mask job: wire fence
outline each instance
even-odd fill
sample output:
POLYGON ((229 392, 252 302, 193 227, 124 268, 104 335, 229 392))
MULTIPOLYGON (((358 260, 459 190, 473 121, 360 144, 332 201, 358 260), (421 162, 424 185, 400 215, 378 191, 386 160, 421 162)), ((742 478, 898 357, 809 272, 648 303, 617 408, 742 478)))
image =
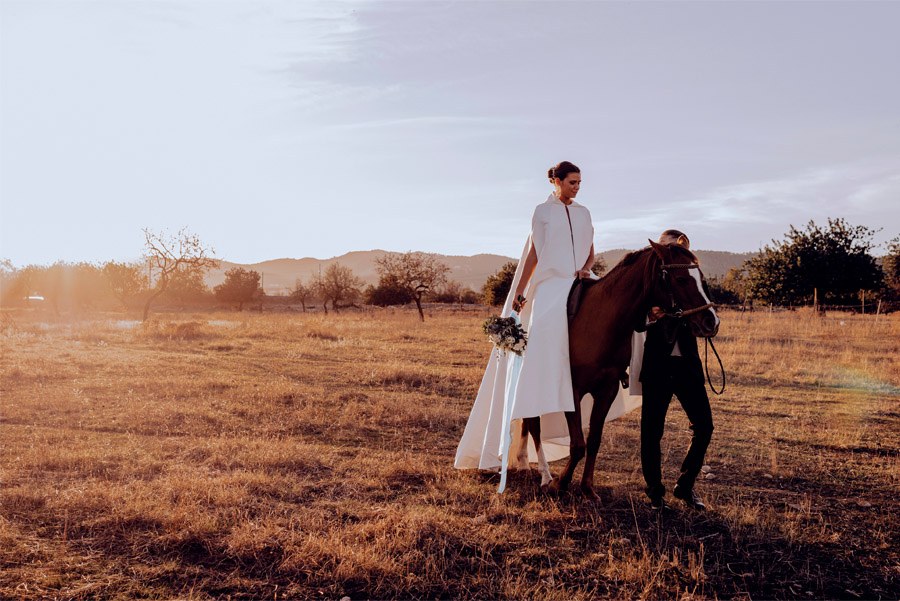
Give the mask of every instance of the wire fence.
POLYGON ((764 305, 742 304, 716 304, 717 311, 722 309, 743 312, 781 312, 803 310, 818 311, 823 313, 832 312, 842 312, 854 314, 863 314, 872 315, 892 313, 900 310, 900 301, 875 301, 871 302, 843 305, 819 304, 815 306, 811 305, 764 305))

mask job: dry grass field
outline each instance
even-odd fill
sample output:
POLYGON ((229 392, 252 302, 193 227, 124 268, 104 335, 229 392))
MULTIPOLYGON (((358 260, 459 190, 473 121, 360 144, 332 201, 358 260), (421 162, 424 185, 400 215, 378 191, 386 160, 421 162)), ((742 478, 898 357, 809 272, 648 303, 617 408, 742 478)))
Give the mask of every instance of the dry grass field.
MULTIPOLYGON (((598 467, 599 504, 574 494, 552 499, 541 494, 536 475, 514 475, 508 494, 496 495, 497 476, 452 469, 453 456, 490 350, 479 328, 488 311, 435 311, 424 324, 409 310, 319 315, 279 314, 164 315, 146 326, 117 322, 117 316, 62 322, 26 312, 3 315, 0 427, 0 599, 189 598, 524 598, 547 599, 632 598, 900 598, 900 470, 900 316, 725 313, 718 344, 730 377, 725 395, 712 399, 716 429, 707 462, 711 470, 698 485, 711 510, 701 515, 680 508, 656 516, 644 502, 639 463, 637 412, 607 426, 598 467)), ((664 475, 673 482, 689 436, 683 411, 673 402, 664 443, 664 475)))

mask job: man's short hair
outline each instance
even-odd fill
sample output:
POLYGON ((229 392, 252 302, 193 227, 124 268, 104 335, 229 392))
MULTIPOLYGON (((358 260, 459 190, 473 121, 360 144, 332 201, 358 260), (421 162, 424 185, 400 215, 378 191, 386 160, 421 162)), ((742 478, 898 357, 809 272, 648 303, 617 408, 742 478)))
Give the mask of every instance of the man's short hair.
POLYGON ((690 243, 689 239, 686 234, 676 229, 667 229, 660 235, 659 242, 662 243, 664 239, 669 238, 674 238, 677 244, 686 248, 690 248, 690 243))

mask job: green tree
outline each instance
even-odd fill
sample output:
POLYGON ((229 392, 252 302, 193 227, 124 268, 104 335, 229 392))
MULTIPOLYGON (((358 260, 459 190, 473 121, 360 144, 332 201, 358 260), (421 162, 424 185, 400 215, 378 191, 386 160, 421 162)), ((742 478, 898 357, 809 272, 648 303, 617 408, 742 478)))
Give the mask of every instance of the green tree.
POLYGON ((32 295, 38 295, 43 297, 46 304, 59 316, 62 309, 77 310, 89 309, 112 299, 101 271, 97 266, 85 262, 73 264, 61 262, 48 266, 28 266, 19 271, 16 279, 9 291, 20 298, 32 295))
POLYGON ((891 240, 888 244, 888 252, 883 261, 883 268, 885 276, 885 282, 893 298, 900 298, 900 235, 891 240))
POLYGON ((130 302, 146 288, 146 280, 139 266, 109 261, 103 265, 102 272, 109 288, 122 305, 126 311, 130 302))
POLYGON ((427 298, 431 302, 450 304, 460 303, 463 293, 463 288, 461 284, 454 280, 449 280, 439 287, 431 291, 427 298))
POLYGON ((706 278, 707 290, 710 300, 717 304, 726 304, 731 305, 740 303, 740 297, 724 285, 724 280, 720 281, 717 277, 711 276, 706 278))
POLYGON ((238 267, 225 271, 225 282, 214 287, 214 292, 217 299, 224 302, 233 302, 238 304, 238 310, 242 312, 243 304, 251 301, 258 297, 262 292, 260 285, 261 276, 259 272, 238 267))
POLYGON ((748 297, 748 291, 747 274, 741 267, 732 267, 725 275, 721 282, 722 288, 732 294, 737 298, 739 303, 745 303, 748 297))
POLYGON ((205 270, 194 267, 186 267, 173 273, 171 277, 167 288, 162 298, 168 301, 178 303, 182 309, 189 303, 199 303, 207 300, 210 292, 205 281, 205 270))
POLYGON ((11 304, 17 301, 21 301, 21 296, 16 293, 16 284, 19 278, 19 273, 11 261, 3 258, 0 262, 0 304, 4 305, 11 304))
POLYGON ((24 303, 24 299, 30 294, 35 274, 36 267, 32 266, 28 266, 20 269, 10 269, 3 272, 2 299, 3 306, 15 306, 24 303))
POLYGON ((392 306, 405 305, 413 301, 413 297, 408 290, 389 281, 382 281, 376 286, 370 286, 365 290, 364 301, 366 304, 378 306, 392 306))
POLYGON ((506 263, 494 274, 489 276, 482 289, 482 294, 485 304, 492 306, 499 306, 503 304, 508 296, 518 263, 517 261, 511 261, 506 263))
POLYGON ((590 270, 597 276, 601 276, 607 271, 608 267, 604 259, 600 254, 595 254, 595 260, 590 270))
POLYGON ((803 231, 792 226, 782 241, 773 240, 771 246, 765 246, 758 255, 744 263, 747 270, 747 290, 752 297, 771 304, 798 304, 811 303, 816 290, 820 301, 833 302, 854 302, 860 290, 870 290, 882 288, 883 275, 870 251, 874 245, 872 241, 875 231, 864 226, 852 226, 843 219, 828 219, 828 226, 823 228, 810 221, 803 231))

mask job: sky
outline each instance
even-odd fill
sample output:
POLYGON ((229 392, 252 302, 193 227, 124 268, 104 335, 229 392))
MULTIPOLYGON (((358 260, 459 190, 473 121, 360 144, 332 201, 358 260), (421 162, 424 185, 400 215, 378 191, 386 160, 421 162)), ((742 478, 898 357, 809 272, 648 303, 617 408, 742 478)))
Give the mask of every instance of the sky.
POLYGON ((667 227, 687 231, 695 248, 745 252, 782 237, 790 226, 837 217, 878 229, 879 244, 900 234, 900 35, 900 2, 654 2, 370 1, 360 2, 86 1, 0 0, 0 256, 18 266, 66 261, 132 260, 142 255, 143 228, 172 233, 185 226, 215 250, 217 257, 244 264, 285 257, 327 258, 358 250, 422 251, 461 255, 491 253, 519 257, 534 209, 550 192, 545 171, 557 161, 572 160, 582 169, 583 183, 578 199, 593 213, 596 249, 639 248, 667 227))

